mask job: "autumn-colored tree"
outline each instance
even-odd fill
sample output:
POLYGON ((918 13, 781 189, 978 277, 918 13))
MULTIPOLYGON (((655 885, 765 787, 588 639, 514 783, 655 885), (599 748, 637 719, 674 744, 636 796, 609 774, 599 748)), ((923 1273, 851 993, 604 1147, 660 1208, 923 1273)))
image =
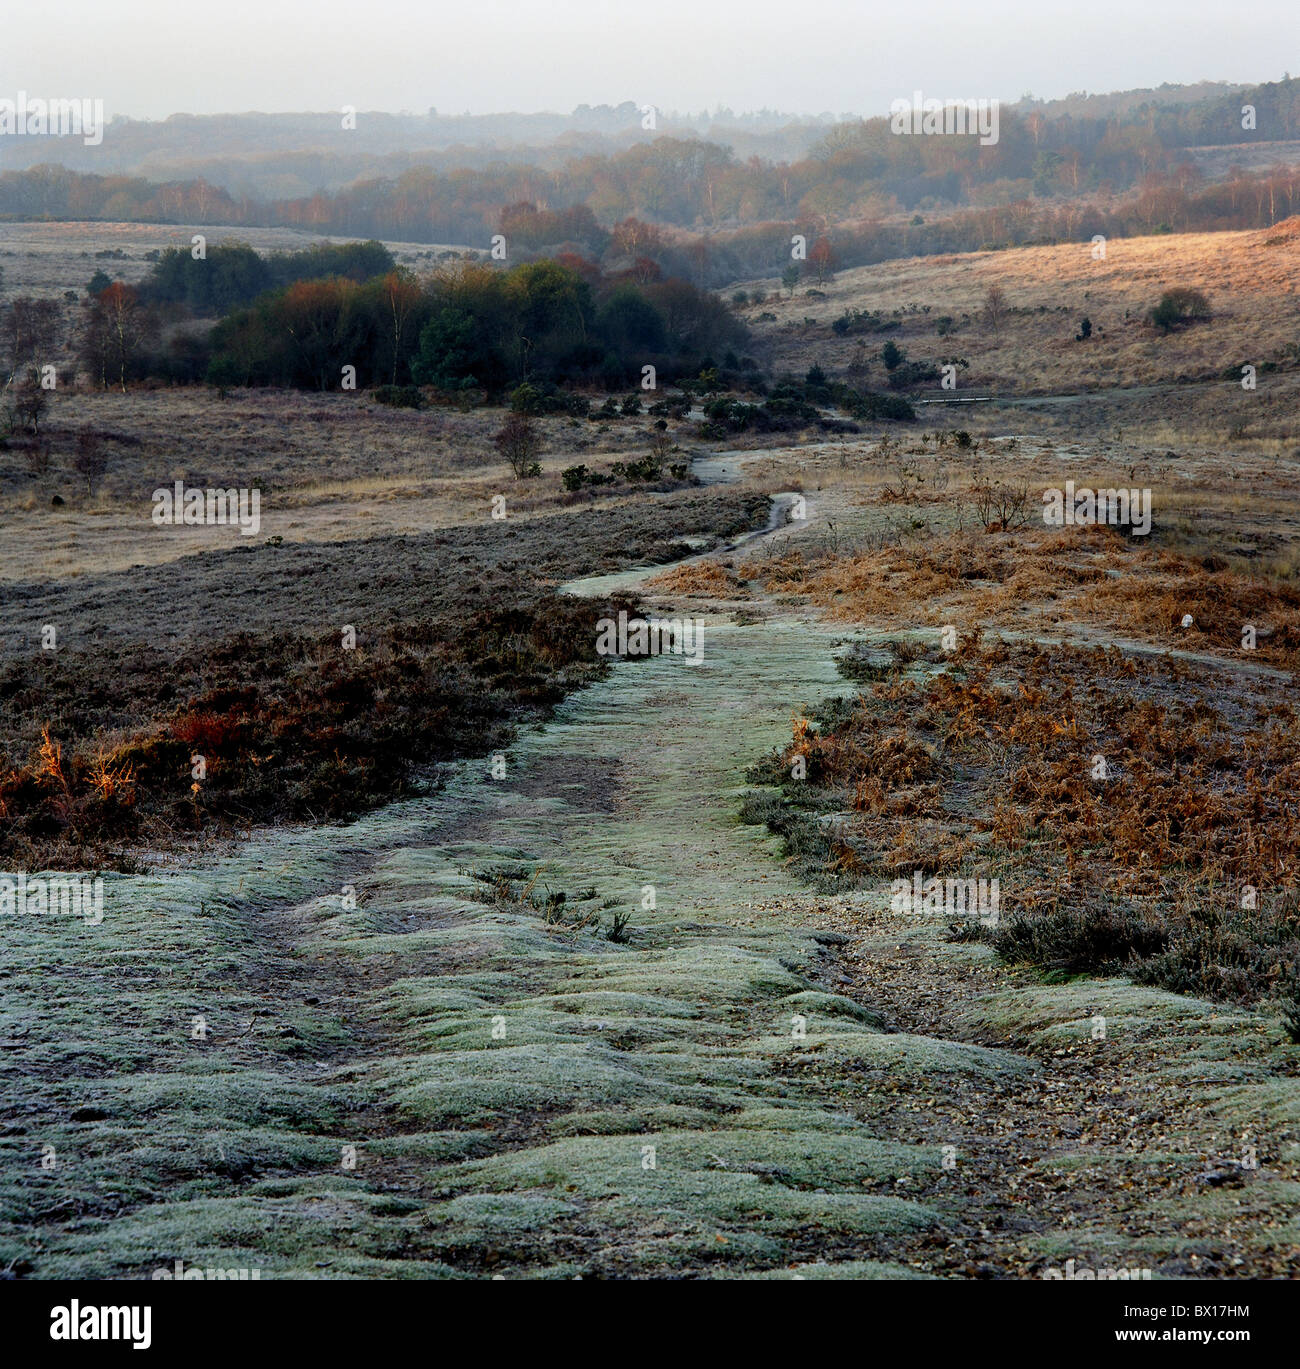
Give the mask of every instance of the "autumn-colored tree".
POLYGON ((637 284, 644 285, 661 280, 663 276, 663 272, 658 263, 649 257, 638 255, 634 259, 630 272, 631 277, 637 284))
POLYGON ((808 260, 816 274, 818 285, 822 285, 833 274, 834 254, 829 240, 825 236, 818 238, 809 252, 808 260))
POLYGON ((143 304, 136 288, 115 281, 88 303, 86 328, 82 340, 82 359, 97 383, 104 389, 115 383, 125 392, 128 376, 138 361, 145 345, 157 335, 157 319, 143 304))
POLYGON ((563 251, 556 254, 554 261, 578 276, 590 286, 598 286, 602 280, 602 273, 598 264, 576 252, 563 251))

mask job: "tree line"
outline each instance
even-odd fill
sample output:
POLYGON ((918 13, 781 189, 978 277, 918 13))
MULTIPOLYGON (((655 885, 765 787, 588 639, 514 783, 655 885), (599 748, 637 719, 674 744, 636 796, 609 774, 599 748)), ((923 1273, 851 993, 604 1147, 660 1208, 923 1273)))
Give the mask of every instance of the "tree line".
MULTIPOLYGON (((139 177, 82 175, 48 165, 0 175, 0 216, 284 226, 390 240, 481 245, 500 227, 503 207, 519 205, 583 207, 597 226, 637 218, 668 228, 724 233, 770 221, 811 220, 826 223, 883 219, 900 212, 940 213, 1019 200, 1119 194, 1189 166, 1188 147, 1277 141, 1300 137, 1300 80, 1285 80, 1178 106, 1154 102, 1099 117, 1035 108, 1001 110, 998 143, 987 147, 967 136, 896 136, 885 117, 834 125, 806 156, 790 162, 738 157, 724 144, 694 137, 653 137, 617 152, 575 156, 559 165, 507 164, 445 170, 416 165, 395 176, 360 179, 332 193, 277 200, 242 197, 202 180, 157 185, 139 177), (1245 104, 1254 110, 1254 127, 1243 128, 1245 104)), ((582 222, 576 232, 547 243, 584 240, 591 225, 582 222)))
POLYGON ((357 385, 430 385, 444 391, 482 390, 494 395, 525 382, 620 388, 641 380, 647 365, 667 382, 696 372, 708 357, 741 351, 749 339, 745 326, 722 301, 682 279, 609 277, 587 262, 544 259, 505 269, 471 263, 438 272, 424 284, 400 269, 362 283, 339 278, 298 282, 224 318, 211 333, 208 378, 220 385, 286 385, 326 390, 338 388, 345 373, 357 385))
MULTIPOLYGON (((202 260, 183 250, 168 251, 139 287, 97 276, 84 303, 78 334, 80 368, 97 386, 122 388, 149 376, 176 383, 328 389, 379 386, 431 386, 444 391, 482 391, 494 396, 523 384, 624 388, 641 382, 649 366, 666 382, 695 374, 715 356, 739 367, 749 330, 725 302, 683 279, 663 276, 651 263, 613 275, 575 254, 505 267, 469 261, 443 267, 424 280, 396 265, 380 243, 364 243, 265 257, 243 242, 213 245, 202 260), (208 330, 190 320, 218 313, 219 320, 208 330), (279 278, 288 283, 254 294, 257 284, 279 278)), ((60 312, 57 303, 20 299, 3 311, 0 328, 13 371, 37 360, 53 343, 60 312)))
POLYGON ((180 305, 199 317, 218 317, 267 293, 303 280, 337 277, 359 283, 396 269, 396 262, 388 248, 376 241, 315 245, 302 251, 261 254, 244 242, 232 241, 203 247, 201 255, 195 256, 196 249, 165 248, 139 290, 146 303, 180 305))
MULTIPOLYGON (((512 260, 569 254, 594 260, 606 275, 633 268, 686 279, 701 287, 717 288, 742 280, 778 275, 790 258, 791 236, 829 239, 839 267, 859 266, 902 257, 1080 240, 1098 232, 1117 238, 1154 233, 1264 228, 1300 211, 1300 167, 1277 167, 1209 182, 1188 162, 1145 176, 1127 199, 1028 194, 992 205, 904 215, 893 213, 804 213, 696 235, 632 214, 606 227, 587 204, 545 209, 546 198, 515 200, 475 215, 462 236, 485 253, 494 233, 504 235, 512 260)), ((179 284, 167 288, 209 313, 269 283, 255 271, 240 285, 231 261, 231 280, 209 282, 178 263, 179 284)), ((383 216, 340 216, 324 210, 310 227, 333 232, 373 231, 383 216)), ((146 204, 138 215, 147 220, 193 222, 201 218, 198 204, 176 215, 157 213, 146 204)), ((414 223, 389 223, 396 238, 431 240, 414 223)), ((214 214, 224 222, 265 221, 258 214, 214 214)), ((137 213, 129 204, 106 216, 131 221, 137 213)), ((78 211, 67 216, 97 218, 105 214, 78 211)), ((0 174, 0 202, 6 178, 27 173, 0 174)))

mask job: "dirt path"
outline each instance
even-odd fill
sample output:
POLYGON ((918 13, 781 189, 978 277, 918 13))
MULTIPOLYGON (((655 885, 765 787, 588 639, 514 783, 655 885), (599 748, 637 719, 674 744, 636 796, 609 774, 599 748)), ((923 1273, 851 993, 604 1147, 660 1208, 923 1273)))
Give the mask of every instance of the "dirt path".
MULTIPOLYGON (((939 926, 891 919, 883 893, 824 898, 799 886, 764 831, 735 821, 746 768, 789 734, 790 716, 847 687, 834 666, 844 635, 771 603, 742 625, 727 608, 661 602, 659 609, 703 617, 703 660, 668 655, 617 665, 498 758, 446 767, 439 791, 341 827, 260 832, 209 868, 110 879, 103 925, 20 926, 3 963, 6 1088, 0 1263, 21 1274, 143 1274, 170 1262, 262 1269, 262 1276, 710 1276, 1037 1275, 1068 1260, 1173 1273, 1273 1273, 1294 1257, 1298 1088, 1274 1023, 1115 981, 1047 986, 997 967, 981 947, 948 944, 939 926), (1260 1168, 1234 1165, 1255 1144, 1260 1168)), ((815 517, 771 535, 801 537, 815 517)))

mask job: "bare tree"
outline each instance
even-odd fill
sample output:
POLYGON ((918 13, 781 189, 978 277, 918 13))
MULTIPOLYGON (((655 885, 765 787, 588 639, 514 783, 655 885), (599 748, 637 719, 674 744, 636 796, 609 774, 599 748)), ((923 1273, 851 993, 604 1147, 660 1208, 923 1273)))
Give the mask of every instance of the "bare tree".
POLYGON ((95 485, 107 471, 107 455, 104 451, 100 435, 92 431, 84 431, 78 434, 74 462, 74 470, 86 481, 87 495, 93 494, 95 485))
POLYGON ((48 472, 50 463, 50 445, 47 439, 41 439, 30 444, 26 454, 26 463, 28 472, 34 479, 38 479, 48 472))
POLYGON ((116 382, 125 393, 127 379, 145 344, 156 334, 157 320, 142 303, 137 289, 115 281, 95 297, 88 306, 87 326, 82 341, 82 360, 102 389, 116 382))
POLYGON ((15 298, 0 313, 0 347, 8 361, 9 379, 13 379, 23 366, 36 360, 55 346, 59 333, 60 313, 58 301, 21 296, 15 298))
POLYGON ((392 341, 391 383, 396 385, 399 363, 410 319, 421 298, 420 287, 409 271, 398 270, 389 273, 383 280, 383 296, 388 312, 392 341))
POLYGON ((1001 331, 1009 312, 1009 308, 1006 296, 1001 287, 995 284, 989 287, 984 300, 984 319, 993 330, 995 337, 1000 337, 1001 331))
POLYGON ((41 384, 36 368, 31 368, 23 380, 14 390, 8 413, 9 427, 15 430, 25 426, 33 435, 38 434, 40 423, 48 403, 48 394, 41 384))
POLYGON ((509 465, 516 478, 523 478, 531 473, 542 444, 542 436, 537 426, 526 414, 510 413, 493 439, 494 444, 509 465))

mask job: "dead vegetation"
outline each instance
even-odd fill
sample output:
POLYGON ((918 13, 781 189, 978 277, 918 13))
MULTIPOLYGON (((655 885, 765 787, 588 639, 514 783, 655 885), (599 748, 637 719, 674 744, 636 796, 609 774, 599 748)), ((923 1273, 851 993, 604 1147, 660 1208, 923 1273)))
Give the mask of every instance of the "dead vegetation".
POLYGON ((174 655, 142 647, 109 656, 66 653, 36 678, 25 664, 11 663, 0 678, 0 692, 20 725, 40 727, 32 756, 0 764, 0 861, 7 867, 130 866, 133 848, 169 846, 203 832, 277 821, 345 819, 410 791, 421 766, 502 746, 520 720, 540 714, 603 668, 595 650, 597 621, 610 604, 541 595, 527 606, 481 612, 462 622, 428 619, 363 633, 351 649, 336 635, 242 635, 174 655), (110 659, 116 674, 103 678, 110 659))
POLYGON ((690 597, 735 598, 748 597, 749 593, 744 581, 730 568, 712 560, 695 560, 671 569, 656 576, 648 582, 648 587, 665 593, 690 597))
POLYGON ((967 641, 949 656, 927 652, 929 668, 909 668, 905 651, 856 699, 835 701, 813 719, 796 718, 792 743, 754 776, 781 786, 782 806, 750 814, 782 831, 792 852, 808 864, 809 851, 796 831, 800 817, 821 813, 822 865, 841 882, 955 874, 1001 879, 998 926, 983 932, 1004 956, 1059 974, 1127 972, 1142 981, 1215 998, 1249 1001, 1277 992, 1288 995, 1300 966, 1300 832, 1294 798, 1300 778, 1300 720, 1281 682, 1242 681, 1171 657, 1137 657, 1112 649, 967 641))
POLYGON ((798 593, 839 620, 912 628, 949 623, 967 631, 1002 625, 1027 632, 1059 632, 1063 622, 1104 629, 1157 646, 1226 654, 1251 663, 1294 669, 1300 644, 1300 587, 1230 569, 1222 557, 1196 558, 1146 545, 1103 526, 1049 530, 1021 525, 1017 531, 1002 534, 1000 516, 992 521, 995 534, 953 532, 839 556, 808 557, 795 548, 760 566, 767 589, 798 593))

